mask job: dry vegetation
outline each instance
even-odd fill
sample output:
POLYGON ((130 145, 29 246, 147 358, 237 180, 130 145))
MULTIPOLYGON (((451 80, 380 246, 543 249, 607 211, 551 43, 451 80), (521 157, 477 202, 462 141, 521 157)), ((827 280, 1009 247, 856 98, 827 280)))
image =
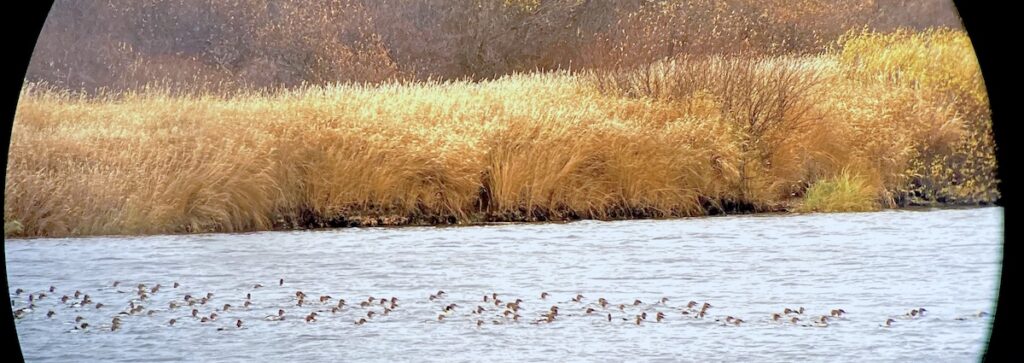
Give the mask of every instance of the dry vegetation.
POLYGON ((829 47, 846 31, 864 27, 885 32, 898 28, 957 27, 961 24, 951 1, 947 0, 466 0, 118 0, 89 1, 57 0, 43 29, 27 77, 30 82, 44 81, 53 86, 92 92, 101 88, 116 90, 135 89, 148 85, 222 92, 266 87, 279 88, 347 82, 379 82, 393 80, 462 79, 491 79, 512 73, 570 69, 628 68, 683 54, 780 55, 816 55, 829 47))
MULTIPOLYGON (((264 230, 296 227, 693 216, 725 211, 802 210, 861 210, 919 203, 988 203, 998 199, 990 115, 982 79, 967 34, 947 27, 924 30, 853 31, 829 44, 804 41, 781 53, 771 49, 740 54, 692 51, 624 57, 600 57, 580 70, 556 71, 535 61, 547 55, 484 55, 480 59, 532 60, 535 71, 519 73, 521 64, 475 63, 431 68, 407 61, 414 53, 384 52, 391 61, 372 66, 372 83, 334 83, 337 70, 353 70, 349 65, 328 65, 312 85, 273 90, 199 88, 186 93, 165 83, 162 87, 85 93, 65 91, 69 84, 30 83, 22 93, 12 136, 5 186, 5 235, 46 236, 264 230), (490 81, 444 80, 485 72, 490 81), (386 69, 416 77, 397 78, 386 69), (442 80, 415 80, 421 76, 435 76, 442 80)), ((549 2, 489 3, 528 14, 542 14, 549 2)), ((555 2, 563 6, 599 6, 589 2, 555 2)), ((383 37, 368 49, 396 43, 383 37)), ((772 19, 791 17, 780 7, 772 19)), ((778 32, 781 39, 801 34, 778 32)))

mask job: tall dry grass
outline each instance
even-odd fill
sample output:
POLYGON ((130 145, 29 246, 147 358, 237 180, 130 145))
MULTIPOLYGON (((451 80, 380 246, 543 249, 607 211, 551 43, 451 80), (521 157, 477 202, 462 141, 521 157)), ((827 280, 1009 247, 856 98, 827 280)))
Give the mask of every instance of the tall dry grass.
MULTIPOLYGON (((12 135, 5 187, 5 235, 28 236, 246 231, 299 227, 690 216, 725 211, 777 210, 802 197, 809 187, 856 175, 856 183, 844 183, 843 194, 874 198, 867 205, 919 202, 986 203, 998 198, 987 102, 971 47, 962 31, 933 30, 928 32, 862 33, 844 38, 845 47, 822 55, 743 58, 723 56, 681 56, 626 70, 513 74, 488 82, 453 81, 393 82, 378 85, 340 84, 270 92, 179 94, 158 89, 84 96, 36 83, 23 90, 12 135)), ((815 201, 845 200, 831 197, 818 189, 815 201)))

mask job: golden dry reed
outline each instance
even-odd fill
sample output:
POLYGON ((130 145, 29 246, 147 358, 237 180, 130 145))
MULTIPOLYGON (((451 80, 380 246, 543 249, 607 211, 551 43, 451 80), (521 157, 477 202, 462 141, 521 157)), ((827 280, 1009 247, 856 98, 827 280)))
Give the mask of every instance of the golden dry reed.
POLYGON ((465 81, 338 85, 236 95, 177 95, 158 90, 84 97, 37 84, 25 86, 18 106, 7 166, 4 209, 5 236, 59 236, 250 231, 302 227, 335 226, 696 216, 725 211, 797 210, 847 211, 921 203, 987 203, 998 199, 988 100, 970 41, 962 31, 937 29, 922 32, 850 33, 835 50, 814 56, 753 58, 681 56, 631 70, 516 74, 480 83, 465 81))

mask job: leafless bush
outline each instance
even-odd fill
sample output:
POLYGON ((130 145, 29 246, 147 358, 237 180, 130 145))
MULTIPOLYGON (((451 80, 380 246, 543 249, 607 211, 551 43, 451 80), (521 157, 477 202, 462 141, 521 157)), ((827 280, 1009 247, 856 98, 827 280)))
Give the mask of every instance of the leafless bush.
POLYGON ((516 0, 346 0, 308 1, 234 0, 222 1, 146 0, 73 1, 58 0, 42 32, 28 74, 28 80, 74 89, 134 89, 155 85, 186 89, 232 90, 242 88, 287 87, 344 82, 378 82, 407 79, 490 79, 517 72, 562 69, 616 69, 637 67, 661 59, 690 54, 774 55, 818 53, 830 46, 844 31, 865 26, 884 30, 899 25, 921 27, 936 25, 960 26, 950 1, 863 0, 859 1, 812 0, 790 1, 715 0, 672 1, 516 0))

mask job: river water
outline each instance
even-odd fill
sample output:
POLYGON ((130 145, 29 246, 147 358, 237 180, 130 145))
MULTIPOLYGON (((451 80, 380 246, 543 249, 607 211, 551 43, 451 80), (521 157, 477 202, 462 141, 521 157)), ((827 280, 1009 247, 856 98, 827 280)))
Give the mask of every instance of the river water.
POLYGON ((897 210, 868 213, 724 216, 686 219, 442 227, 371 228, 229 234, 10 240, 5 245, 8 278, 15 309, 28 306, 28 295, 56 287, 16 324, 25 360, 48 362, 89 361, 405 361, 811 361, 976 362, 984 351, 992 316, 976 317, 977 311, 994 312, 1002 258, 1002 208, 963 209, 897 210), (482 297, 496 292, 503 303, 522 298, 519 321, 503 318, 500 309, 482 297), (194 303, 199 316, 220 315, 206 324, 191 316, 191 307, 169 309, 169 302, 214 294, 207 304, 194 303), (59 300, 77 289, 105 307, 74 307, 59 300), (770 314, 788 308, 806 308, 798 323, 771 321, 770 314), (807 326, 814 317, 841 307, 847 314, 823 327, 807 326), (713 305, 702 320, 681 312, 690 300, 713 305), (385 317, 379 301, 367 308, 358 305, 369 298, 397 298, 398 306, 385 317), (136 292, 139 283, 161 288, 142 302, 136 292), (555 304, 560 311, 553 322, 534 323, 555 304), (146 307, 137 315, 124 315, 132 299, 146 307), (903 317, 909 310, 924 307, 928 313, 918 318, 903 317), (353 323, 371 310, 379 314, 361 325, 353 323), (745 320, 739 326, 723 324, 726 315, 745 320), (445 305, 458 304, 441 322, 437 320, 445 305), (284 321, 265 321, 280 309, 285 309, 284 321), (113 316, 122 316, 119 330, 109 330, 113 316), (339 298, 348 302, 339 312, 330 312, 339 298), (308 296, 301 307, 296 304, 297 289, 308 296), (92 326, 75 330, 77 316, 92 326), (595 304, 602 296, 612 303, 607 309, 595 304), (304 318, 318 309, 317 321, 307 323, 304 318), (433 301, 428 298, 440 289, 447 295, 433 301), (635 317, 644 311, 649 316, 637 326, 635 317), (656 323, 654 314, 663 311, 666 319, 656 323), (320 295, 332 296, 326 304, 319 304, 320 295), (891 328, 879 326, 892 316, 891 328), (470 311, 479 306, 487 310, 480 314, 470 311), (251 307, 242 307, 249 292, 251 307), (598 312, 585 314, 588 305, 598 312), (582 293, 582 302, 570 301, 582 293))

